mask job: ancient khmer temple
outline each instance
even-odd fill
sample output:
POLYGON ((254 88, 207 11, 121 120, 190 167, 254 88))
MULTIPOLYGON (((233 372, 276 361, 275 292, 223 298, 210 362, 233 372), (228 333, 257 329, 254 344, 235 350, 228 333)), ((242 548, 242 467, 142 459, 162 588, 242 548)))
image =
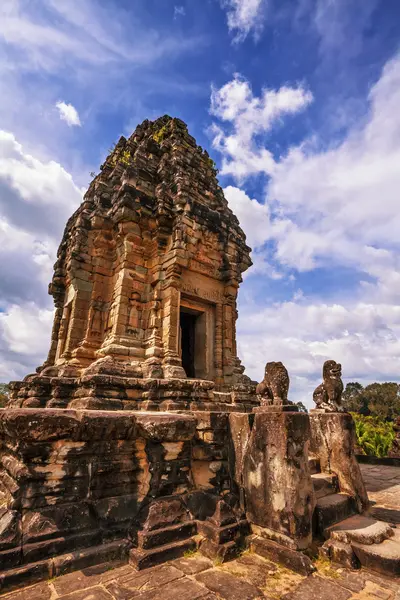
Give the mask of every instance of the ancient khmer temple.
POLYGON ((55 314, 48 359, 21 382, 12 382, 9 404, 0 415, 0 591, 118 558, 142 569, 195 550, 214 560, 228 561, 245 547, 305 574, 313 572, 312 551, 351 568, 368 566, 386 574, 400 574, 400 555, 393 527, 368 515, 369 502, 354 451, 354 423, 341 406, 341 365, 332 360, 324 364, 322 384, 314 391, 316 409, 307 415, 290 402, 288 371, 281 362, 268 362, 263 381, 258 384, 245 375, 236 347, 237 296, 243 272, 252 265, 246 238, 217 181, 215 165, 180 120, 167 116, 140 124, 129 139, 121 138, 104 162, 77 209, 66 225, 49 290, 54 299, 55 314))

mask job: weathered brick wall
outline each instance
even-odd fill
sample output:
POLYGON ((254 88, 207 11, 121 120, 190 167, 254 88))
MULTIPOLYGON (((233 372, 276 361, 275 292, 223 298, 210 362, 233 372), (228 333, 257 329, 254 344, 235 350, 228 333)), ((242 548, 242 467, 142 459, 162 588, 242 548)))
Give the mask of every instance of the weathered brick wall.
POLYGON ((187 415, 120 412, 15 409, 2 411, 0 420, 1 436, 0 562, 3 568, 15 567, 23 563, 31 563, 47 557, 128 537, 134 542, 140 529, 151 511, 151 504, 158 498, 165 498, 164 507, 192 489, 190 466, 191 456, 191 440, 195 434, 196 419, 187 415))

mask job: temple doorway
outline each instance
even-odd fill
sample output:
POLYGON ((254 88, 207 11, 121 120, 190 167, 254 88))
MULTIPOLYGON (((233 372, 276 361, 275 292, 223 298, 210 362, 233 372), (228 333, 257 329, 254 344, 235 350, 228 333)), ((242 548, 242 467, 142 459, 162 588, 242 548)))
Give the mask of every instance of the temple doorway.
POLYGON ((189 311, 189 309, 181 309, 180 314, 180 344, 181 350, 182 366, 188 378, 196 378, 195 360, 196 340, 196 322, 199 316, 193 311, 189 311))
POLYGON ((212 380, 213 374, 215 318, 214 315, 214 306, 209 303, 205 303, 182 296, 181 299, 179 313, 178 341, 179 355, 182 361, 182 366, 188 378, 205 379, 212 380))

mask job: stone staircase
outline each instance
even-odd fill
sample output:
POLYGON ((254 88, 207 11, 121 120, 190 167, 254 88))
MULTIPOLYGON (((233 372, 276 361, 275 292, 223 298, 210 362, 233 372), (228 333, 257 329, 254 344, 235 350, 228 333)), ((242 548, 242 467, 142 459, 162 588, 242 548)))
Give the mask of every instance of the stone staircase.
POLYGON ((317 457, 311 456, 309 462, 316 499, 313 522, 314 536, 323 543, 320 549, 320 554, 334 562, 353 569, 363 567, 370 569, 389 576, 400 576, 400 531, 386 522, 376 520, 367 513, 358 515, 354 500, 350 495, 341 492, 336 474, 321 473, 320 465, 317 457))
POLYGON ((197 550, 196 535, 196 521, 190 521, 182 524, 172 525, 151 531, 142 531, 138 533, 137 547, 130 550, 129 561, 136 569, 140 570, 149 567, 183 556, 185 553, 197 550))

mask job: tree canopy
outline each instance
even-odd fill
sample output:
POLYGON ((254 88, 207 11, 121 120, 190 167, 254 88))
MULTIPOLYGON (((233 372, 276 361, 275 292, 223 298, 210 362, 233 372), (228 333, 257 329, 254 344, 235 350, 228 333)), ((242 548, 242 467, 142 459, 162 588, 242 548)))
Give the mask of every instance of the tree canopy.
POLYGON ((378 383, 376 382, 368 385, 364 388, 359 382, 351 382, 347 384, 343 394, 343 404, 346 410, 368 416, 378 417, 383 420, 393 420, 400 415, 400 388, 399 384, 392 382, 378 383))

